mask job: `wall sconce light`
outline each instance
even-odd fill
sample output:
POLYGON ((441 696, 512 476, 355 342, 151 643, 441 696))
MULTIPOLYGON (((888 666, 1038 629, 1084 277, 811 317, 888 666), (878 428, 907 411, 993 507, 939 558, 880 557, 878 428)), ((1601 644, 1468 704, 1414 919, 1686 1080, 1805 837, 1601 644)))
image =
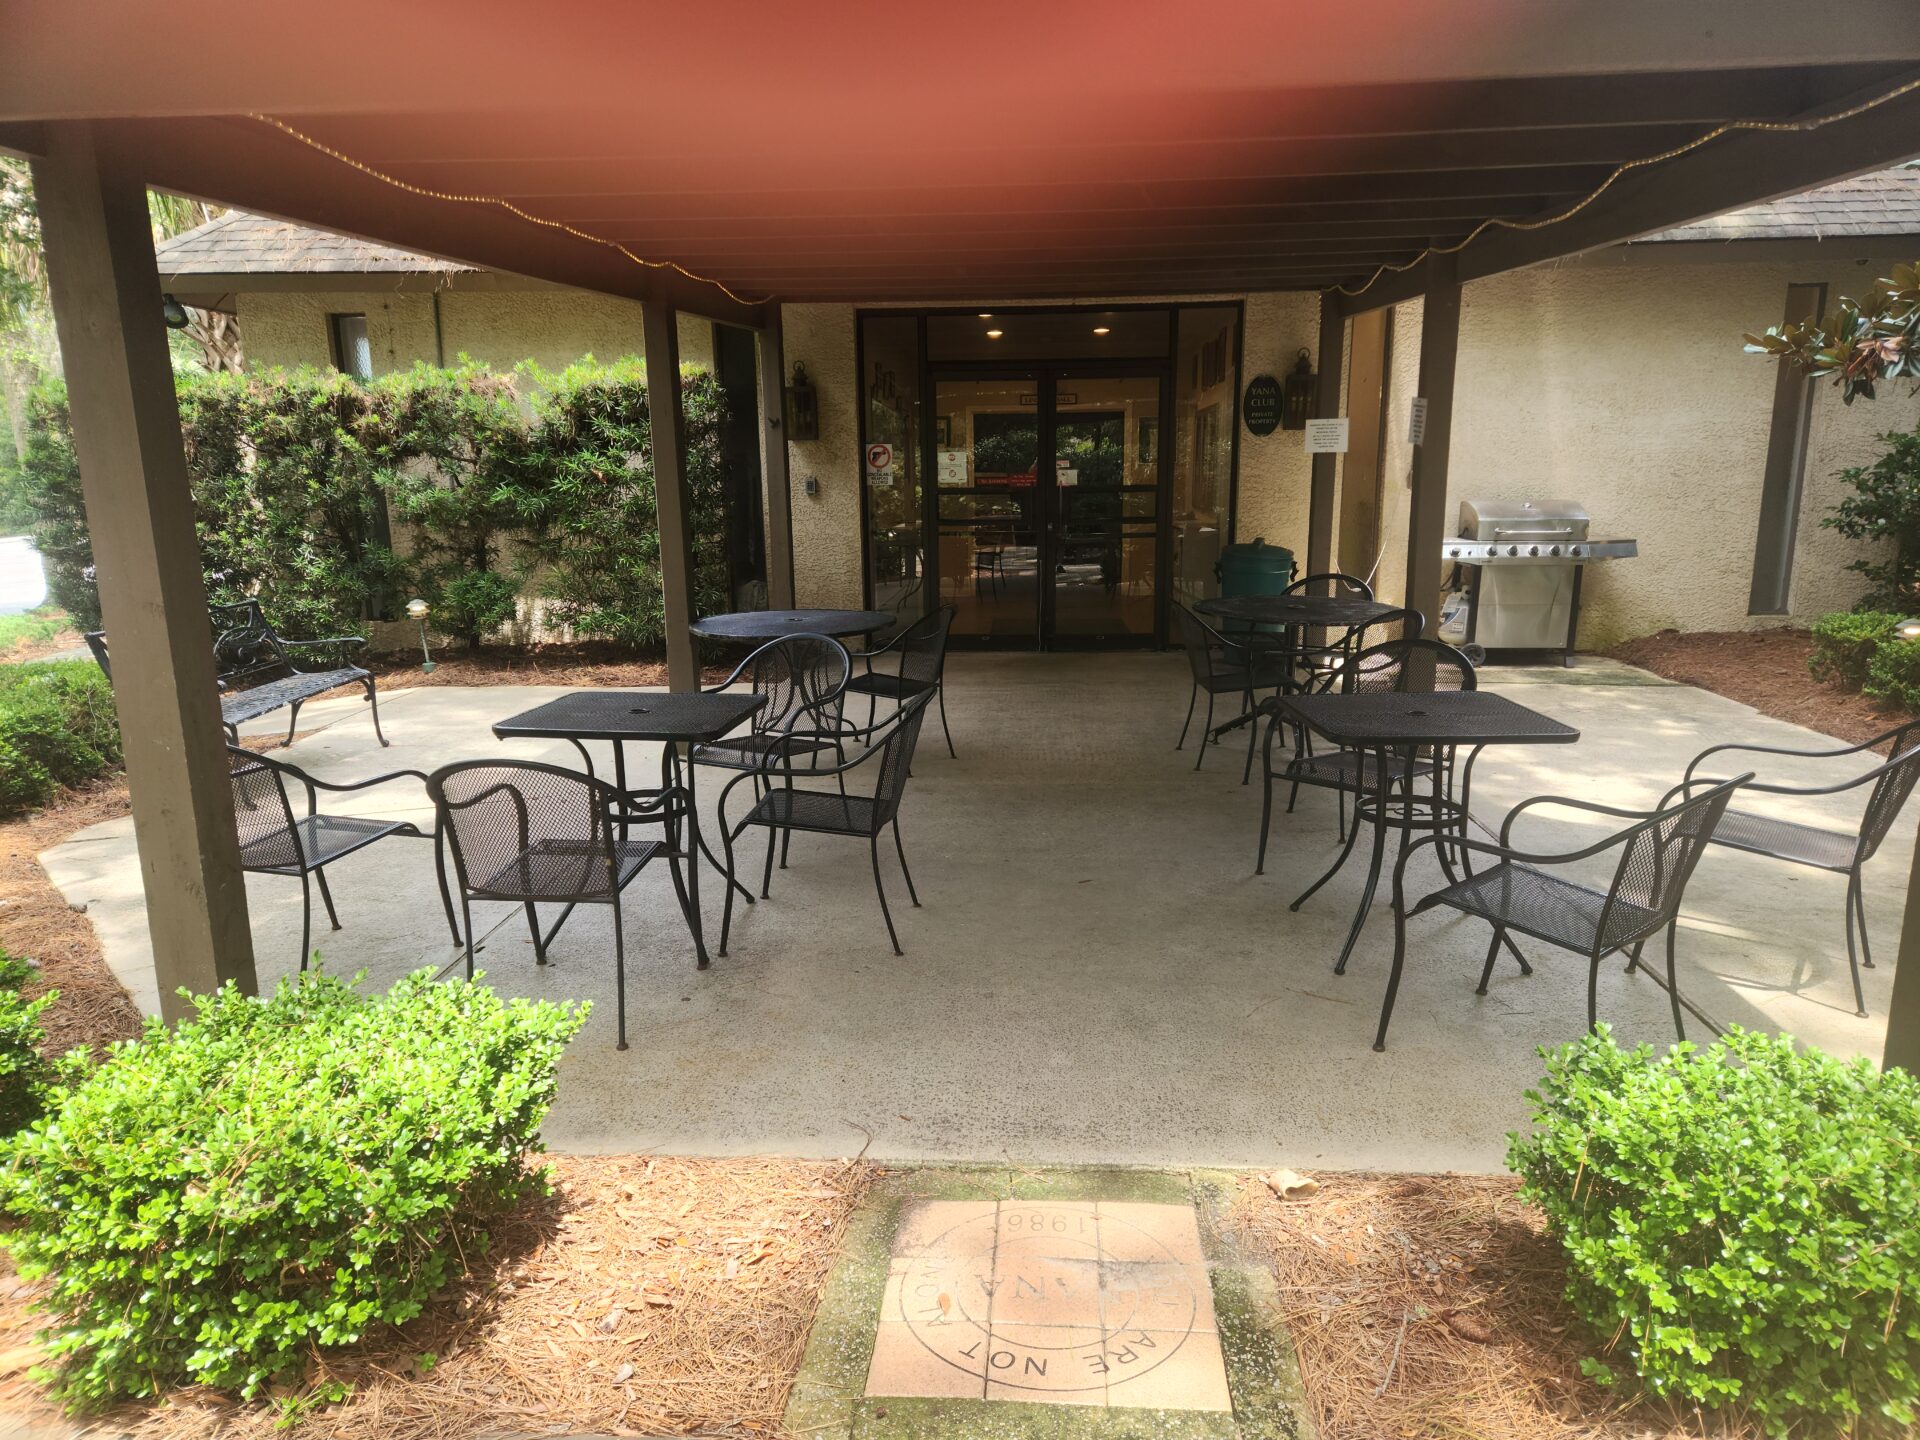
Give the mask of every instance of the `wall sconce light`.
POLYGON ((808 377, 803 363, 795 363, 792 382, 784 391, 784 414, 788 441, 793 442, 815 441, 819 436, 819 414, 817 392, 808 377))
POLYGON ((1309 353, 1304 347, 1298 351, 1293 370, 1284 378, 1282 404, 1282 428, 1288 430, 1304 430, 1313 410, 1317 389, 1317 384, 1309 353))
POLYGON ((1905 639, 1920 639, 1920 617, 1911 617, 1901 620, 1895 629, 1899 637, 1905 639))
POLYGON ((425 620, 429 613, 430 607, 424 599, 414 598, 408 602, 406 609, 408 616, 417 622, 423 659, 421 668, 424 673, 431 674, 436 667, 429 654, 425 620))
POLYGON ((186 308, 178 302, 170 292, 163 296, 162 316, 165 326, 170 329, 183 330, 187 328, 190 322, 186 308))

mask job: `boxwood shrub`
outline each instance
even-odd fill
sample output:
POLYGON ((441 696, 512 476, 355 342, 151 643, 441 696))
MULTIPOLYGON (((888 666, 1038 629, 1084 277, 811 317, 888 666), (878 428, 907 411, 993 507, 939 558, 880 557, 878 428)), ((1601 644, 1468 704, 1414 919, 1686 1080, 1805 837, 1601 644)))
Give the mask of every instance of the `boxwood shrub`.
POLYGON ((1588 1372, 1606 1384, 1637 1377, 1651 1395, 1688 1407, 1727 1411, 1773 1435, 1911 1436, 1920 1419, 1920 1097, 1916 1078, 1797 1049, 1790 1038, 1733 1031, 1704 1051, 1682 1044, 1660 1057, 1647 1047, 1623 1052, 1603 1029, 1548 1055, 1547 1078, 1530 1096, 1536 1129, 1512 1138, 1508 1162, 1525 1180, 1521 1193, 1541 1207, 1569 1262, 1568 1298, 1601 1343, 1588 1372))
POLYGON ((58 1067, 41 1053, 45 1037, 40 1018, 57 997, 57 991, 48 991, 29 1001, 21 992, 35 973, 28 963, 0 949, 0 1137, 12 1135, 43 1113, 58 1067))
POLYGON ((1809 669, 1816 678, 1858 689, 1866 683, 1871 663, 1879 646, 1894 637, 1903 617, 1898 614, 1875 611, 1829 613, 1812 626, 1812 649, 1808 663, 1809 669))
POLYGON ((1909 710, 1920 710, 1920 640, 1889 638, 1880 643, 1871 657, 1864 686, 1865 693, 1873 697, 1891 701, 1909 710))
POLYGON ((0 665, 0 816, 14 814, 47 802, 64 786, 80 784, 104 774, 121 764, 122 751, 111 687, 95 663, 86 661, 0 665))
POLYGON ((88 1076, 56 1091, 54 1107, 15 1138, 0 1176, 0 1207, 18 1222, 3 1238, 26 1277, 50 1277, 49 1382, 76 1407, 159 1393, 190 1380, 252 1396, 304 1362, 313 1347, 350 1344, 377 1326, 408 1321, 468 1256, 486 1248, 488 1219, 545 1185, 543 1170, 530 1165, 562 1050, 584 1018, 584 1007, 501 999, 479 983, 434 984, 423 970, 377 998, 317 972, 260 1001, 229 988, 196 1002, 197 1014, 173 1028, 152 1020, 138 1039, 119 1043, 88 1076))

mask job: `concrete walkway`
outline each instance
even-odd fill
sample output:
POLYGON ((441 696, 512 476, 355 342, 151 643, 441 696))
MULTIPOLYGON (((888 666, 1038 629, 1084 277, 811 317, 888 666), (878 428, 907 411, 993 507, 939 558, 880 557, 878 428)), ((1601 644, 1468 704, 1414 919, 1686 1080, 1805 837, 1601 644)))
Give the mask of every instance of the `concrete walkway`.
MULTIPOLYGON (((1333 795, 1310 792, 1276 821, 1266 876, 1252 874, 1261 789, 1239 784, 1243 748, 1173 751, 1189 689, 1180 655, 956 655, 950 663, 950 709, 959 760, 928 730, 902 824, 924 908, 911 910, 891 855, 884 862, 906 958, 889 953, 863 844, 800 835, 768 901, 737 917, 731 955, 699 973, 662 865, 627 892, 630 1053, 614 1051, 610 914, 583 908, 539 971, 518 910, 480 907, 490 981, 511 994, 592 999, 595 1013, 568 1055, 548 1137, 563 1150, 710 1153, 870 1154, 894 1159, 1169 1165, 1500 1169, 1505 1132, 1525 1122, 1523 1091, 1541 1073, 1535 1046, 1573 1038, 1584 1027, 1584 965, 1536 944, 1531 979, 1503 964, 1486 998, 1473 995, 1488 930, 1465 918, 1420 917, 1387 1054, 1369 1049, 1393 942, 1384 888, 1346 977, 1330 973, 1364 873, 1356 862, 1295 915, 1286 906, 1336 853, 1333 795)), ((1723 850, 1707 856, 1691 890, 1680 947, 1683 987, 1717 1019, 1790 1032, 1840 1054, 1879 1054, 1914 826, 1909 816, 1868 871, 1866 897, 1880 969, 1866 972, 1870 1020, 1853 1016, 1842 929, 1843 880, 1723 850)), ((1521 797, 1555 791, 1624 805, 1652 804, 1699 748, 1728 739, 1814 747, 1831 742, 1713 695, 1605 665, 1574 671, 1486 672, 1486 683, 1583 730, 1577 746, 1489 752, 1475 771, 1473 806, 1491 824, 1521 797)), ((323 777, 343 779, 494 754, 576 763, 566 744, 497 743, 488 725, 560 691, 531 687, 396 691, 381 704, 392 748, 378 748, 358 700, 308 706, 302 723, 320 728, 284 754, 323 777)), ((327 965, 377 984, 455 957, 436 898, 430 843, 394 838, 329 870, 345 929, 316 932, 327 965)), ((113 966, 143 1007, 157 1005, 129 821, 96 825, 42 858, 70 901, 86 904, 113 966)), ((263 984, 295 968, 301 906, 295 881, 254 876, 248 886, 263 984)), ((1609 964, 1600 981, 1601 1013, 1624 1039, 1665 1043, 1672 1035, 1664 993, 1609 964)), ((340 811, 426 819, 423 790, 412 781, 347 798, 340 811)), ((1541 849, 1591 843, 1600 830, 1544 816, 1522 830, 1541 849)), ((1848 824, 1851 802, 1794 804, 1797 817, 1848 824)), ((1776 776, 1805 782, 1858 772, 1841 766, 1785 765, 1776 776)), ((722 886, 709 874, 704 890, 710 937, 717 934, 722 886)))

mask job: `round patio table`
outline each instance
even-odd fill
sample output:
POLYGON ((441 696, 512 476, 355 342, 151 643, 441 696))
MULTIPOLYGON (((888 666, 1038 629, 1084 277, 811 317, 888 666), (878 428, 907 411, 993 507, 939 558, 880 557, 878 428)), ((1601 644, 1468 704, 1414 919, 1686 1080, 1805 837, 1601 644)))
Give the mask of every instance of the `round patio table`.
POLYGON ((849 636, 869 636, 896 623, 893 612, 828 609, 792 609, 736 612, 705 617, 692 621, 689 627, 694 636, 712 640, 761 642, 799 633, 822 634, 837 638, 849 636))
POLYGON ((1255 595, 1201 599, 1193 605, 1194 611, 1202 615, 1247 623, 1286 626, 1341 628, 1366 624, 1394 611, 1398 607, 1358 596, 1319 596, 1297 594, 1293 595, 1255 595))

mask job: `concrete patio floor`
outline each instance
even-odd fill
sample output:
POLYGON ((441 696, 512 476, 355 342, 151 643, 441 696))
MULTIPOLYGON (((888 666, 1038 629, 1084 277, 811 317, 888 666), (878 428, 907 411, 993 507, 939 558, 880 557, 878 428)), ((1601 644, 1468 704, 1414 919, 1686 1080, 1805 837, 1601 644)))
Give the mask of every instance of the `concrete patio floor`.
MULTIPOLYGON (((959 760, 927 730, 901 822, 924 909, 911 909, 892 855, 882 861, 906 957, 890 954, 861 843, 796 835, 790 871, 775 871, 772 899, 736 916, 731 954, 699 973, 662 864, 627 891, 629 1053, 615 1052, 610 913, 583 907, 539 970, 518 909, 478 906, 483 969, 508 994, 593 1000, 593 1016, 567 1055, 547 1137, 560 1150, 835 1156, 860 1150, 885 1159, 1496 1170, 1540 1068, 1535 1047, 1575 1037, 1584 1026, 1585 965, 1533 943, 1531 979, 1503 961, 1487 998, 1473 995, 1488 928, 1464 917, 1420 916, 1386 1054, 1369 1048, 1393 945, 1385 883, 1346 976, 1330 971, 1365 874, 1360 856, 1295 915, 1286 905, 1336 854, 1333 794, 1305 791, 1294 815, 1277 814, 1266 876, 1252 875, 1261 788, 1239 784, 1244 746, 1174 752, 1189 687, 1180 655, 955 655, 949 662, 949 707, 959 760)), ((1909 814, 1867 872, 1866 901, 1881 968, 1866 972, 1869 1019, 1854 1017, 1842 929, 1843 879, 1717 849, 1690 888, 1679 952, 1683 989, 1719 1021, 1787 1031, 1839 1054, 1879 1055, 1914 827, 1909 814)), ((1474 812, 1491 825, 1519 798, 1550 791, 1625 805, 1652 804, 1699 748, 1726 740, 1814 747, 1835 743, 1713 695, 1594 662, 1574 672, 1487 670, 1482 682, 1583 730, 1577 746, 1491 750, 1474 773, 1474 812)), ((498 743, 489 724, 562 692, 557 688, 396 690, 381 705, 392 748, 380 750, 358 700, 310 705, 288 759, 334 780, 494 755, 577 763, 567 744, 498 743)), ((392 838, 329 869, 345 929, 315 934, 327 967, 383 985, 415 967, 452 961, 427 842, 392 838)), ((130 820, 95 825, 42 858, 69 901, 86 905, 113 967, 145 1009, 157 1006, 130 820)), ((301 898, 293 880, 252 876, 248 886, 263 987, 296 967, 301 898)), ((1623 1040, 1667 1043, 1672 1031, 1664 992, 1607 964, 1600 983, 1600 1011, 1623 1040)), ((338 812, 431 818, 417 781, 341 798, 338 812)), ((1522 823, 1526 844, 1571 850, 1603 833, 1556 815, 1522 823)), ((1839 826, 1852 821, 1857 799, 1794 802, 1782 813, 1839 826)), ((1771 772, 1786 781, 1834 781, 1867 765, 1792 762, 1771 772)), ((710 944, 717 937, 723 886, 709 870, 702 883, 710 944)), ((1430 889, 1439 872, 1422 860, 1409 882, 1430 889)), ((710 807, 721 786, 709 771, 701 791, 710 807)))

